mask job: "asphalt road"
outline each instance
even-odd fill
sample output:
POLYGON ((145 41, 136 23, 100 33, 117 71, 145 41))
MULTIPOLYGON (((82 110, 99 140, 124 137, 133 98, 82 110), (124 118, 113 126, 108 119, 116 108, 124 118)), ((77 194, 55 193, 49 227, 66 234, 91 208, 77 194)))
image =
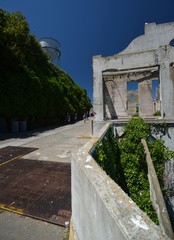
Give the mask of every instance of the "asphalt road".
MULTIPOLYGON (((36 131, 19 133, 7 134, 0 134, 0 148, 8 146, 17 146, 34 147, 39 149, 24 156, 23 158, 30 159, 34 160, 63 162, 71 162, 71 155, 72 151, 75 151, 87 142, 91 136, 91 121, 90 119, 85 123, 81 121, 74 124, 70 124, 65 126, 56 128, 49 130, 44 130, 44 129, 36 131)), ((6 211, 0 211, 0 240, 61 240, 65 234, 65 233, 68 230, 63 227, 27 217, 6 211)))

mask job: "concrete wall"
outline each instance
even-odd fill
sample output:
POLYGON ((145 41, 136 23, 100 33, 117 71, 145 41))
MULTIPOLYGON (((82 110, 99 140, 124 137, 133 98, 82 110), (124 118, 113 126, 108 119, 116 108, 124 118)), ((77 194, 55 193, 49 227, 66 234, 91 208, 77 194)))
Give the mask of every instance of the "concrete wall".
POLYGON ((165 45, 169 45, 170 42, 173 38, 174 40, 174 30, 173 32, 174 26, 174 22, 170 22, 172 23, 155 24, 157 23, 149 23, 145 24, 145 26, 144 30, 145 34, 141 36, 138 37, 131 42, 127 48, 122 52, 127 53, 134 51, 136 52, 143 51, 148 51, 152 49, 157 49, 161 46, 165 45))
POLYGON ((171 121, 164 119, 157 119, 159 120, 147 121, 146 122, 155 124, 156 125, 160 124, 163 125, 161 126, 166 125, 165 130, 166 131, 161 132, 161 131, 157 133, 152 130, 152 134, 155 138, 159 138, 160 140, 160 138, 164 141, 166 146, 171 150, 174 150, 174 143, 173 145, 174 137, 174 124, 172 119, 171 121))
POLYGON ((104 132, 108 129, 108 125, 103 127, 98 136, 92 139, 77 152, 73 154, 72 159, 72 229, 75 233, 74 240, 113 240, 117 239, 122 240, 128 239, 159 240, 169 239, 162 231, 160 227, 154 224, 125 193, 115 182, 111 180, 101 168, 97 164, 91 156, 89 152, 98 139, 102 137, 104 132))
POLYGON ((135 91, 130 90, 132 91, 127 91, 127 108, 128 114, 132 116, 133 115, 137 113, 136 110, 138 102, 138 93, 135 89, 135 91), (133 96, 133 98, 131 101, 131 97, 133 96))
POLYGON ((142 118, 143 117, 153 116, 153 109, 152 92, 152 81, 150 80, 146 80, 148 81, 144 81, 138 84, 139 100, 139 107, 140 105, 139 114, 142 118))
MULTIPOLYGON (((174 226, 174 188, 174 159, 170 161, 167 161, 165 164, 165 175, 164 173, 165 188, 167 191, 168 198, 167 201, 167 206, 171 221, 172 221, 172 225, 174 226)), ((174 137, 174 124, 172 123, 168 123, 167 126, 166 130, 163 136, 162 135, 160 132, 158 135, 153 134, 154 137, 160 138, 161 137, 163 141, 164 139, 165 144, 170 150, 174 150, 174 143, 173 145, 174 137)))
POLYGON ((148 177, 150 185, 150 195, 153 206, 155 209, 158 216, 159 224, 166 234, 168 236, 172 239, 174 239, 174 236, 171 223, 169 217, 165 202, 164 201, 164 200, 160 186, 153 163, 149 151, 146 141, 143 138, 141 141, 144 147, 144 148, 146 155, 146 159, 148 170, 148 177))
MULTIPOLYGON (((103 57, 100 55, 93 57, 93 97, 94 111, 97 113, 96 118, 96 123, 99 122, 104 121, 105 115, 104 111, 108 112, 109 106, 104 107, 105 101, 103 94, 103 81, 106 74, 108 74, 119 77, 124 81, 123 74, 127 74, 127 81, 131 78, 131 74, 141 72, 146 75, 146 71, 151 71, 153 77, 154 70, 159 72, 160 88, 160 99, 159 99, 162 115, 164 111, 167 119, 174 119, 174 107, 173 109, 174 101, 174 47, 170 46, 170 42, 174 39, 174 23, 156 24, 152 23, 150 24, 145 24, 145 28, 144 35, 140 36, 132 41, 126 49, 119 53, 108 57, 103 57)), ((153 110, 152 99, 148 98, 151 94, 151 89, 146 89, 142 82, 143 89, 148 91, 140 91, 140 107, 140 114, 144 117, 148 117, 153 115, 153 110), (148 99, 150 99, 150 105, 148 99)), ((118 104, 112 103, 116 109, 117 115, 118 118, 123 116, 124 117, 128 115, 126 111, 120 112, 124 101, 124 95, 125 89, 123 89, 118 93, 115 88, 115 96, 114 100, 118 104), (119 95, 123 97, 123 101, 119 101, 119 95)), ((153 78, 148 79, 153 81, 153 78)))
POLYGON ((126 104, 127 100, 126 81, 126 79, 121 78, 114 76, 106 76, 108 77, 104 77, 104 83, 103 81, 104 87, 103 85, 103 90, 104 96, 103 94, 104 110, 104 119, 115 119, 119 117, 117 116, 123 116, 121 117, 128 116, 127 112, 127 108, 126 104))
POLYGON ((174 61, 174 47, 166 46, 162 46, 164 47, 160 47, 159 54, 161 60, 160 75, 160 80, 161 82, 160 87, 161 85, 160 91, 161 101, 163 112, 165 112, 167 120, 168 119, 174 119, 174 107, 173 109, 174 101, 174 75, 172 74, 173 70, 171 69, 173 69, 172 65, 174 61))

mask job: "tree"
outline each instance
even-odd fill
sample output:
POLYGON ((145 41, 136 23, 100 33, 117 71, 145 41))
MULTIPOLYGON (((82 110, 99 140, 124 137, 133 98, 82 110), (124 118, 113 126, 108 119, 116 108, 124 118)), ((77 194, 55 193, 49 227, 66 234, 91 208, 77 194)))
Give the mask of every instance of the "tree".
POLYGON ((9 13, 1 9, 0 12, 0 50, 1 52, 0 57, 1 63, 0 68, 1 72, 0 79, 0 87, 1 91, 0 100, 0 117, 9 119, 15 117, 22 118, 24 117, 38 123, 43 123, 46 118, 47 124, 51 124, 56 119, 63 119, 67 112, 73 114, 76 112, 83 112, 86 106, 91 106, 90 101, 83 89, 80 88, 71 78, 66 72, 49 62, 48 56, 46 54, 42 49, 39 42, 34 36, 30 34, 29 26, 24 16, 19 12, 9 13))

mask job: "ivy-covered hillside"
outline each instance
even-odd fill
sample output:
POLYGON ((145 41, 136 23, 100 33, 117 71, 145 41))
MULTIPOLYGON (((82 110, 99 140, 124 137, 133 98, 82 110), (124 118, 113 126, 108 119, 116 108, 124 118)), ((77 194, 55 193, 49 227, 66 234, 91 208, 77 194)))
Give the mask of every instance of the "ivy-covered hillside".
POLYGON ((51 124, 55 122, 60 122, 64 120, 67 112, 73 116, 76 112, 80 118, 84 112, 90 109, 91 105, 90 101, 85 90, 79 87, 66 72, 49 62, 47 55, 42 50, 38 41, 30 32, 29 26, 25 18, 20 12, 10 13, 0 9, 0 119, 5 119, 8 121, 13 118, 23 119, 24 118, 28 120, 29 124, 36 125, 51 124))

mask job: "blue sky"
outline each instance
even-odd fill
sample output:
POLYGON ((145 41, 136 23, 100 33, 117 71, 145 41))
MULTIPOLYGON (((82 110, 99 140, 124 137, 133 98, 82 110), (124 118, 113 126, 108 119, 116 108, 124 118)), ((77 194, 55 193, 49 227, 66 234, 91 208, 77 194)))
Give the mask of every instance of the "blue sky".
POLYGON ((167 22, 174 22, 174 0, 168 0, 163 1, 159 0, 87 0, 37 0, 33 1, 23 0, 0 0, 0 8, 1 8, 9 12, 21 11, 26 18, 29 24, 31 33, 35 35, 37 39, 47 36, 57 39, 61 45, 60 49, 62 54, 59 63, 60 67, 68 73, 79 86, 86 89, 89 97, 92 101, 92 57, 95 55, 107 56, 116 54, 125 49, 130 42, 136 37, 144 33, 144 23, 156 22, 157 24, 167 22))

